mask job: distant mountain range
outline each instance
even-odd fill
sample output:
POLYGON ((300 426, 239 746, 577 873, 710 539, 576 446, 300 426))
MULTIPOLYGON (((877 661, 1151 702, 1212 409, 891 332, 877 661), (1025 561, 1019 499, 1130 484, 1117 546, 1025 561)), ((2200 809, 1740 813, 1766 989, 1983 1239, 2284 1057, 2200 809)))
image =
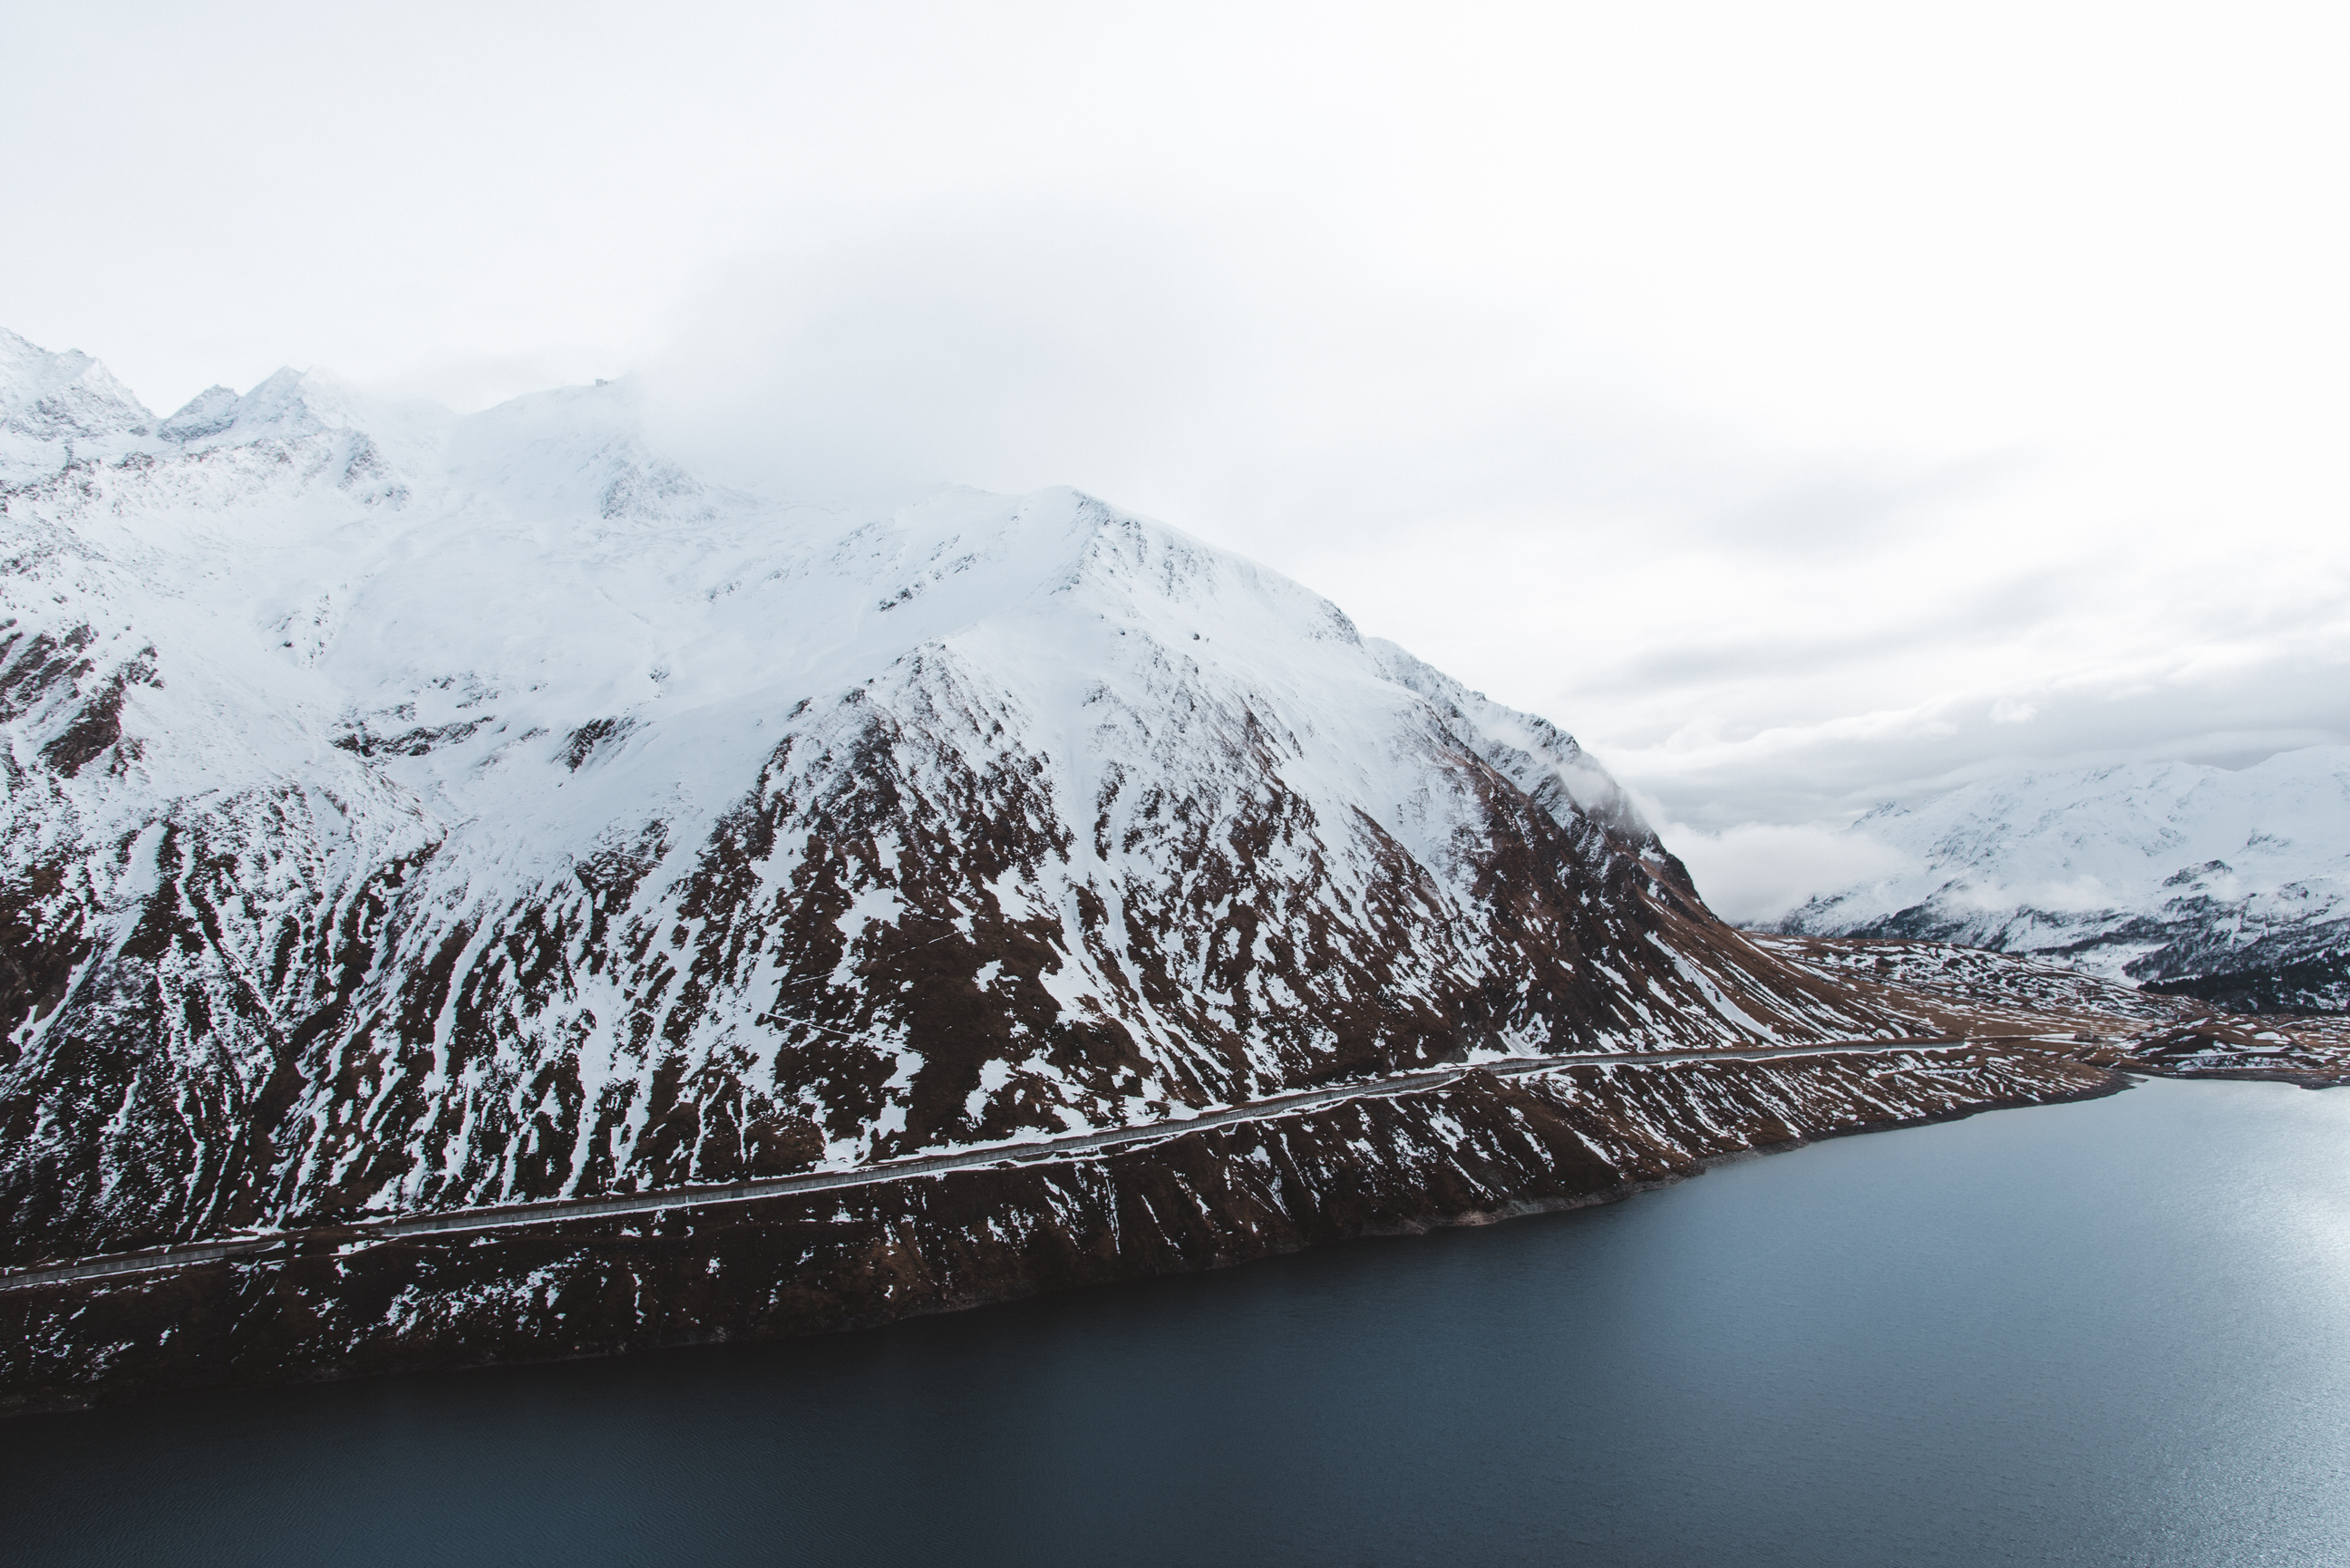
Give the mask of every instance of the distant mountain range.
POLYGON ((2350 747, 2319 747, 2283 753, 2241 771, 2171 762, 2046 773, 1962 786, 1913 806, 1881 806, 1849 830, 1898 852, 1908 863, 1898 872, 1813 898, 1777 924, 1786 933, 1926 939, 2064 960, 2095 971, 2239 1012, 2339 1012, 2350 1007, 2350 747))

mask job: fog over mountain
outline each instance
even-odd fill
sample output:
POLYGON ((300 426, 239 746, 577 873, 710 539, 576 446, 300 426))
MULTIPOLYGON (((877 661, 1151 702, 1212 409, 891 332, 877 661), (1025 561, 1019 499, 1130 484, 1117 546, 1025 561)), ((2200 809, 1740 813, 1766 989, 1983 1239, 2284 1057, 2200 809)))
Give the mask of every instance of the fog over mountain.
POLYGON ((547 385, 630 379, 681 463, 712 482, 818 502, 895 503, 944 483, 1017 495, 1072 484, 1316 585, 1361 621, 1515 709, 1564 715, 1660 825, 1725 911, 1768 919, 1866 872, 1840 830, 1865 811, 1996 776, 2149 761, 2245 767, 2281 751, 2350 741, 2350 545, 2345 544, 2345 231, 2330 151, 2349 138, 2341 16, 2294 6, 2136 16, 1994 5, 1896 14, 1862 6, 1426 7, 691 6, 675 13, 424 5, 371 15, 274 7, 139 13, 139 26, 69 6, 9 16, 11 57, 45 62, 0 100, 11 211, 29 215, 0 258, 0 317, 37 342, 94 353, 153 407, 173 410, 216 379, 248 389, 285 364, 332 367, 374 394, 475 411, 547 385))

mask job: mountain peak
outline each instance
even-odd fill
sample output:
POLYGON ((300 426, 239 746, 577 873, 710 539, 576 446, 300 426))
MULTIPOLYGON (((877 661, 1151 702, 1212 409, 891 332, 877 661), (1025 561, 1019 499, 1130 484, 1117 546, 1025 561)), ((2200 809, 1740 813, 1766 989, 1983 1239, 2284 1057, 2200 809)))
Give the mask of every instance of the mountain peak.
POLYGON ((235 423, 241 400, 234 389, 224 385, 216 384, 197 394, 160 425, 159 433, 171 441, 185 443, 224 432, 235 423))
POLYGON ((245 441, 267 436, 287 439, 358 428, 368 422, 363 397, 329 374, 281 368, 230 403, 221 396, 230 390, 223 386, 208 389, 168 422, 174 424, 203 404, 202 419, 192 419, 182 441, 198 441, 218 437, 245 441))
POLYGON ((751 499, 712 486, 651 449, 632 379, 532 392, 452 421, 445 458, 457 483, 499 491, 509 505, 528 515, 549 518, 592 518, 600 523, 682 523, 742 510, 751 499))
POLYGON ((66 449, 111 448, 151 432, 155 417, 97 359, 78 350, 50 352, 4 328, 0 328, 0 467, 16 467, 53 456, 61 463, 66 449))

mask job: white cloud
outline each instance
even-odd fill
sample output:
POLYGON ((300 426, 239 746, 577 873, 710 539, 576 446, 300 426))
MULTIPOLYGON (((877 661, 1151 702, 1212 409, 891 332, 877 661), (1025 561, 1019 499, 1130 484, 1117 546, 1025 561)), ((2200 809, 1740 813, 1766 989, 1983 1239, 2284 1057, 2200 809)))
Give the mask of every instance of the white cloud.
POLYGON ((2114 892, 2095 876, 2085 875, 2077 877, 2012 887, 1993 883, 1966 884, 1955 889, 1950 901, 1957 906, 1986 912, 2003 912, 2024 909, 2052 913, 2081 913, 2114 909, 2117 901, 2114 892))
POLYGON ((1708 906, 1727 919, 1759 925, 1774 920, 1816 894, 1841 890, 1899 870, 1906 864, 1901 854, 1865 836, 1814 825, 1791 826, 1746 823, 1714 833, 1678 826, 1666 828, 1662 836, 1688 867, 1708 906))
POLYGON ((10 52, 45 62, 0 96, 12 243, 0 253, 0 321, 50 347, 88 348, 161 407, 218 379, 248 385, 282 362, 329 365, 357 381, 477 405, 542 380, 641 372, 679 444, 711 466, 809 493, 953 479, 1007 489, 1071 482, 1268 559, 1472 685, 1560 720, 1675 819, 1729 842, 1750 824, 1840 823, 1857 806, 2008 765, 2167 755, 2227 763, 2350 733, 2350 481, 2335 453, 2350 412, 2350 209, 2326 199, 2350 126, 2340 13, 2264 5, 2117 13, 2055 7, 1188 5, 456 6, 17 9, 10 52))

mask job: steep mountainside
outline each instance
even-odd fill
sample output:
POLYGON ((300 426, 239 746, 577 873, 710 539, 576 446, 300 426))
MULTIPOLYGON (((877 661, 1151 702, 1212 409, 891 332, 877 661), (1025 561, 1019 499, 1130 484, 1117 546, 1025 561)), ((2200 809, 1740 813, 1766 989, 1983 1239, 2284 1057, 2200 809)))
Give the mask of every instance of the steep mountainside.
POLYGON ((2013 952, 2045 954, 2245 1012, 2350 1009, 2350 748, 2326 747, 2281 753, 2241 772, 2180 763, 2135 764, 1967 785, 1910 808, 1883 806, 1851 830, 1897 849, 1909 864, 1893 876, 1814 899, 1781 922, 1786 932, 1933 939, 2013 952))
POLYGON ((473 416, 376 407, 317 378, 282 371, 244 395, 216 388, 159 421, 89 361, 0 337, 0 718, 7 785, 0 948, 0 1263, 17 1264, 256 1228, 741 1179, 1150 1121, 1434 1063, 1639 1047, 1712 1047, 1910 1034, 1914 1024, 1721 927, 1604 772, 1553 725, 1498 706, 1357 628, 1329 602, 1234 556, 1066 490, 1013 499, 956 491, 889 513, 778 507, 709 487, 645 449, 622 386, 551 391, 473 416))

